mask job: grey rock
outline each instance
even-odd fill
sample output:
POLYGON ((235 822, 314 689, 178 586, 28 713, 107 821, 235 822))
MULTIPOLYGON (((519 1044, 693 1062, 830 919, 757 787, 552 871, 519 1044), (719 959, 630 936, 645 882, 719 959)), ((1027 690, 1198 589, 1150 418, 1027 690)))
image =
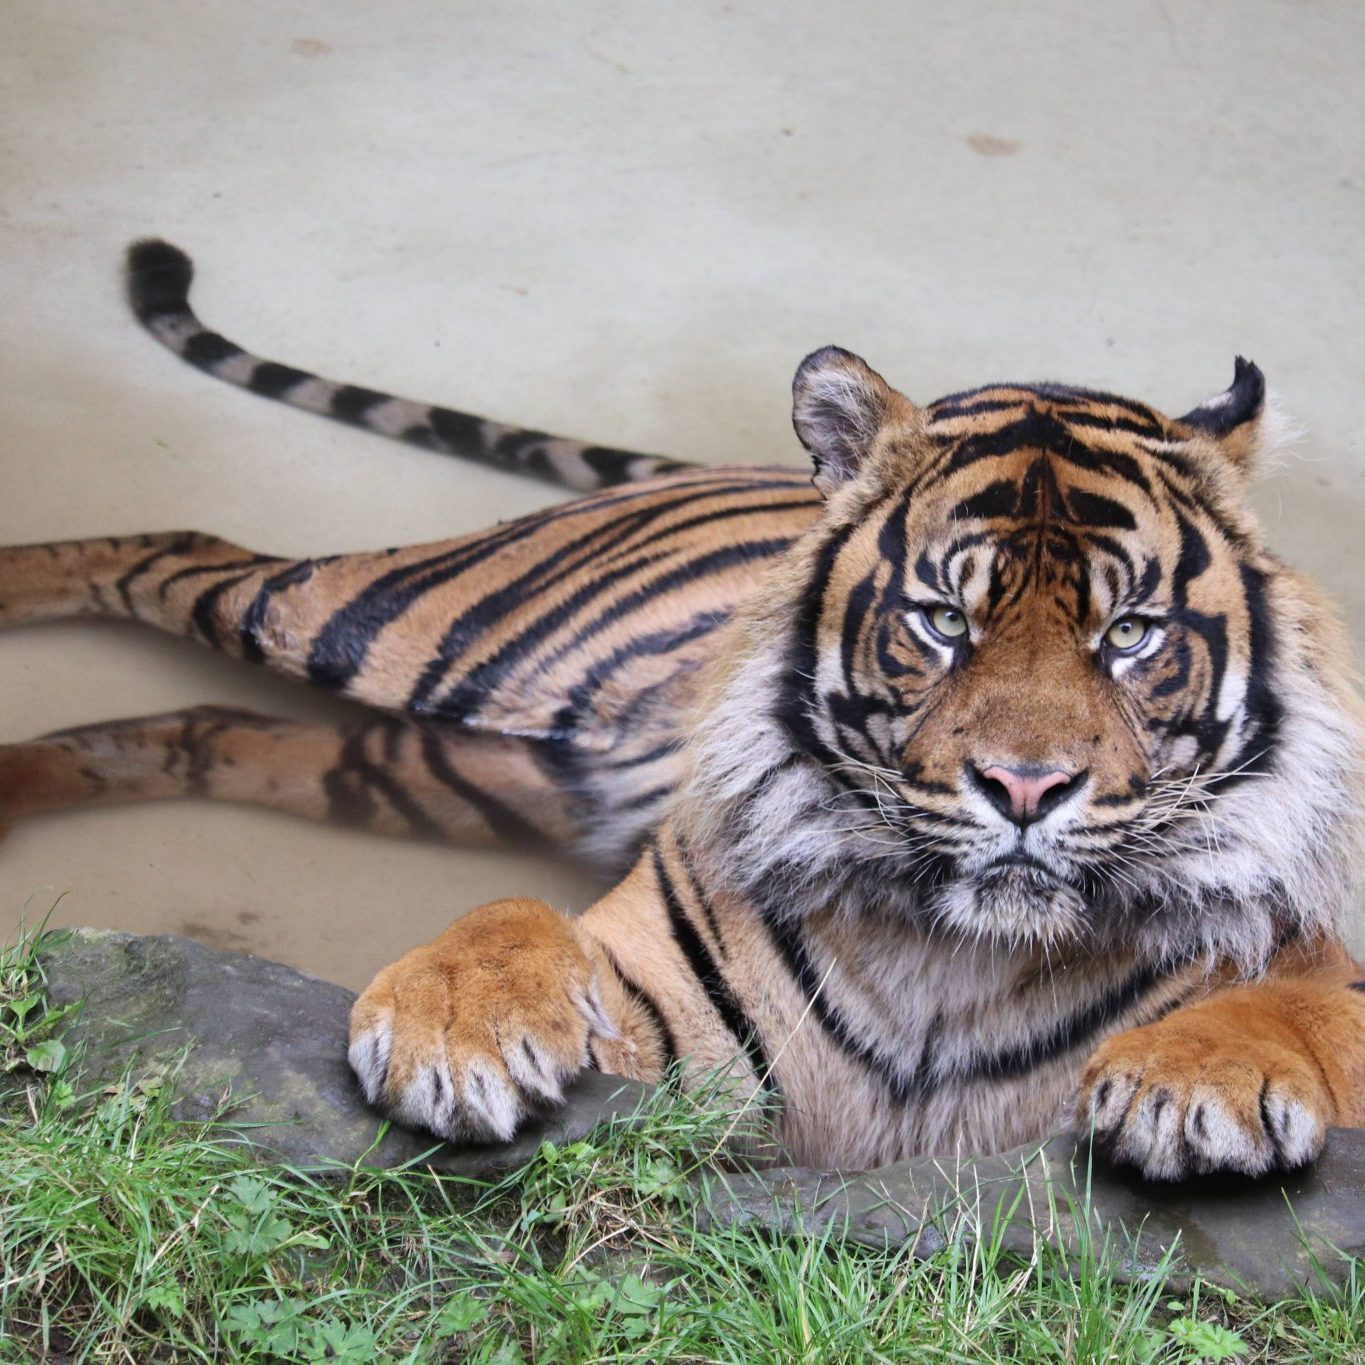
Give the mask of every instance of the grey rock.
POLYGON ((870 1246, 912 1246, 916 1255, 931 1256, 957 1235, 988 1238, 1007 1251, 1030 1257, 1042 1242, 1068 1267, 1103 1252, 1110 1268, 1129 1280, 1150 1277, 1167 1256, 1170 1286, 1185 1287, 1195 1276, 1230 1289, 1277 1299, 1303 1287, 1343 1281, 1351 1266, 1346 1257, 1365 1255, 1365 1130, 1332 1129, 1324 1155, 1313 1166, 1289 1176, 1263 1180, 1207 1179, 1161 1186, 1089 1161, 1087 1148, 1069 1137, 961 1161, 921 1158, 862 1173, 786 1169, 737 1176, 714 1173, 706 1177, 705 1218, 710 1225, 762 1227, 775 1231, 826 1231, 870 1246))
POLYGON ((565 1106, 543 1121, 528 1125, 510 1145, 456 1147, 395 1126, 380 1140, 381 1119, 362 1098, 344 1055, 353 992, 279 964, 241 953, 215 950, 185 938, 82 929, 48 936, 40 951, 53 1005, 85 1001, 63 1038, 82 1047, 78 1084, 92 1088, 118 1081, 130 1067, 135 1078, 164 1072, 175 1091, 174 1112, 184 1119, 206 1119, 228 1101, 222 1133, 272 1158, 310 1169, 355 1164, 390 1167, 420 1160, 441 1171, 473 1177, 493 1176, 528 1162, 546 1138, 560 1145, 580 1138, 602 1121, 632 1115, 650 1090, 636 1082, 589 1072, 570 1090, 565 1106))
MULTIPOLYGON (((1104 1248, 1109 1266, 1132 1279, 1148 1276, 1168 1257, 1173 1288, 1197 1275, 1222 1286, 1277 1297, 1322 1280, 1342 1280, 1349 1256, 1365 1255, 1365 1129, 1331 1131, 1326 1153, 1315 1165, 1290 1177, 1263 1181, 1206 1180, 1165 1187, 1095 1164, 1071 1137, 960 1161, 917 1159, 866 1173, 786 1169, 740 1174, 711 1171, 699 1181, 703 1224, 782 1231, 828 1231, 867 1245, 911 1246, 918 1255, 933 1255, 957 1235, 988 1236, 1005 1250, 1028 1256, 1043 1242, 1071 1267, 1104 1248)), ((379 1140, 381 1121, 361 1098, 343 1054, 352 992, 275 963, 172 936, 145 937, 88 929, 51 937, 41 950, 53 1004, 85 1001, 65 1040, 82 1044, 83 1083, 92 1086, 163 1072, 174 1086, 176 1112, 187 1119, 206 1119, 228 1099, 224 1132, 267 1156, 312 1169, 344 1164, 391 1166, 415 1162, 469 1177, 495 1176, 526 1163, 546 1138, 561 1144, 582 1138, 603 1120, 629 1118, 649 1093, 648 1087, 593 1072, 572 1089, 565 1107, 504 1146, 456 1148, 396 1127, 379 1140)))

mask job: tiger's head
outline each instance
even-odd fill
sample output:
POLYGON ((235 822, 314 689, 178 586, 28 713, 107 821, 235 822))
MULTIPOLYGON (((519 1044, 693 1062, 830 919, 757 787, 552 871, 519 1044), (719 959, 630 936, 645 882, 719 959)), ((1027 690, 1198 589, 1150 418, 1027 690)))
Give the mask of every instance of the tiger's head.
POLYGON ((1059 385, 992 385, 917 407, 853 354, 829 347, 805 359, 794 381, 795 430, 813 458, 825 512, 739 628, 736 656, 701 732, 694 789, 705 792, 730 875, 793 907, 831 897, 853 913, 873 905, 970 938, 1029 942, 1150 940, 1154 952, 1201 948, 1252 958, 1285 932, 1326 926, 1346 896, 1357 827, 1362 746, 1349 663, 1339 630, 1310 587, 1271 556, 1246 498, 1249 471, 1268 438, 1264 381, 1257 367, 1239 358, 1231 388, 1176 420, 1130 399, 1059 385))

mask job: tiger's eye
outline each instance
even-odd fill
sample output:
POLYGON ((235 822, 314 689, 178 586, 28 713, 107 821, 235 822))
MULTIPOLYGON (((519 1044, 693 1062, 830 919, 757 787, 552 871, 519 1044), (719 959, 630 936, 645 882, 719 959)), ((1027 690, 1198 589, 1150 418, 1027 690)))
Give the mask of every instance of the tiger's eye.
POLYGON ((1146 638, 1150 629, 1149 623, 1140 617, 1131 616, 1119 619, 1110 626, 1105 635, 1106 642, 1115 649, 1129 651, 1140 645, 1146 638))
POLYGON ((933 609, 930 615, 930 622, 936 632, 947 639, 956 639, 966 635, 968 628, 966 618, 962 612, 954 608, 941 606, 933 609))

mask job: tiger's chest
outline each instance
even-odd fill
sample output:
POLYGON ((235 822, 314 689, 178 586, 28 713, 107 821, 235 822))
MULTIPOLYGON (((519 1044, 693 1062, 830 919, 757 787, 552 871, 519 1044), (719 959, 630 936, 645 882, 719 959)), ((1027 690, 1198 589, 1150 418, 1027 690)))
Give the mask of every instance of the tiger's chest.
POLYGON ((996 1151, 1049 1135, 1067 1125, 1080 1070, 1093 1049, 1108 1035, 1146 1021, 1191 991, 1191 975, 1113 958, 1049 962, 930 937, 899 924, 868 922, 840 925, 818 916, 776 928, 752 923, 732 936, 730 972, 759 1031, 781 1105, 780 1136, 790 1158, 807 1165, 875 1166, 914 1155, 996 1151))

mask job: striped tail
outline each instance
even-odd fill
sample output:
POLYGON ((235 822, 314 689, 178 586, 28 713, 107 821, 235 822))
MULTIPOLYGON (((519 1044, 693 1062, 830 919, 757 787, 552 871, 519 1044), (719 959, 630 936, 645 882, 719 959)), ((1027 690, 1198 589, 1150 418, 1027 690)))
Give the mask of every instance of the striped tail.
POLYGON ((135 242, 127 252, 127 281, 130 303, 137 317, 155 338, 184 360, 218 378, 267 397, 407 443, 585 492, 637 481, 694 466, 665 458, 605 447, 502 424, 473 415, 344 384, 253 355, 202 324, 188 305, 194 265, 182 250, 161 240, 135 242))

